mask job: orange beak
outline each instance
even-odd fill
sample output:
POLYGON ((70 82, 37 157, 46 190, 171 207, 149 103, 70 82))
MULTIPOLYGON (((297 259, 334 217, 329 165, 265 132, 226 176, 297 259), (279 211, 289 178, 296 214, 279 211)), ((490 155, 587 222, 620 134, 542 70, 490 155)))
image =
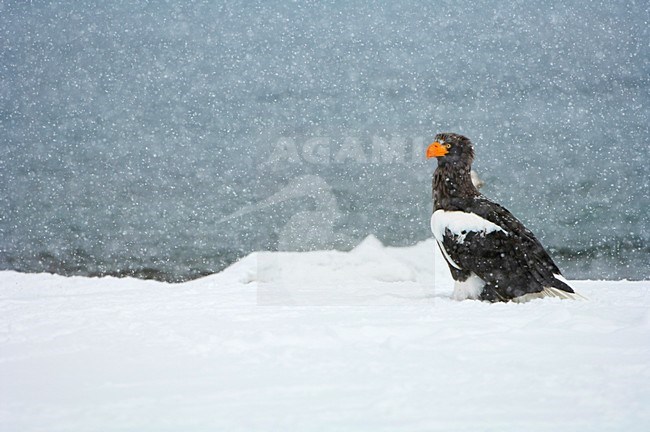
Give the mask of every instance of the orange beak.
POLYGON ((447 148, 437 141, 435 141, 428 147, 426 153, 426 157, 427 159, 435 157, 440 157, 445 156, 448 152, 447 148))

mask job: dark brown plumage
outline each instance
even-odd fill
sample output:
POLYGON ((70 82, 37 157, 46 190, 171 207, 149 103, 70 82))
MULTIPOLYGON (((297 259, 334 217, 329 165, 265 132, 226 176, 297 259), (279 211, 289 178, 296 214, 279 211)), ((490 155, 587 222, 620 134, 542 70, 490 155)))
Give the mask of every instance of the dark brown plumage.
POLYGON ((434 212, 431 221, 432 230, 456 283, 454 295, 457 299, 474 298, 491 301, 525 300, 533 297, 554 296, 564 298, 572 297, 573 289, 567 284, 558 268, 533 233, 529 230, 505 208, 491 201, 481 194, 472 183, 470 173, 474 155, 473 145, 468 138, 458 134, 445 133, 436 135, 435 141, 427 150, 427 158, 436 157, 439 163, 433 177, 434 212))

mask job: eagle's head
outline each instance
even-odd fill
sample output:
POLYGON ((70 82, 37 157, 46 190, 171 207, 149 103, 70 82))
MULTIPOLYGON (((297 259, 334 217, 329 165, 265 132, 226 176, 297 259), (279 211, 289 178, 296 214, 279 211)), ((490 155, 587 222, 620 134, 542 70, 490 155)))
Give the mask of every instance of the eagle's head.
POLYGON ((466 165, 471 166, 474 158, 474 153, 473 146, 469 138, 459 134, 451 133, 440 133, 435 136, 434 141, 427 149, 425 157, 430 158, 434 157, 438 159, 438 164, 443 164, 466 165))

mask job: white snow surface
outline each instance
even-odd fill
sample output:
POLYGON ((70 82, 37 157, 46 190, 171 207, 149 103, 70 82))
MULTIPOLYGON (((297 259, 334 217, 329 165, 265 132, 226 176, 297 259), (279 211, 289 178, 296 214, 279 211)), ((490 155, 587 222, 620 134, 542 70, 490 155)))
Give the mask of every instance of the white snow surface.
POLYGON ((453 281, 433 239, 405 249, 385 247, 372 236, 350 252, 255 252, 221 273, 179 285, 132 279, 70 277, 0 271, 0 431, 323 431, 506 431, 647 430, 650 417, 650 281, 569 281, 588 301, 540 299, 523 304, 452 300, 453 281))

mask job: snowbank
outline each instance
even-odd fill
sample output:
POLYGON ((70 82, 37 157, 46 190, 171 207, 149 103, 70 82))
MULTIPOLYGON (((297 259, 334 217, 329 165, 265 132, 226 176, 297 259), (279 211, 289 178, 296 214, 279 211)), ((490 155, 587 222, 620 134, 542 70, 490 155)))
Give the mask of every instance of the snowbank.
POLYGON ((526 304, 489 304, 473 301, 456 302, 450 299, 452 282, 432 240, 407 248, 384 247, 372 236, 351 252, 254 253, 219 274, 178 285, 130 279, 65 277, 0 271, 0 431, 170 430, 410 430, 644 430, 650 422, 650 282, 571 281, 572 286, 589 301, 536 300, 526 304))

